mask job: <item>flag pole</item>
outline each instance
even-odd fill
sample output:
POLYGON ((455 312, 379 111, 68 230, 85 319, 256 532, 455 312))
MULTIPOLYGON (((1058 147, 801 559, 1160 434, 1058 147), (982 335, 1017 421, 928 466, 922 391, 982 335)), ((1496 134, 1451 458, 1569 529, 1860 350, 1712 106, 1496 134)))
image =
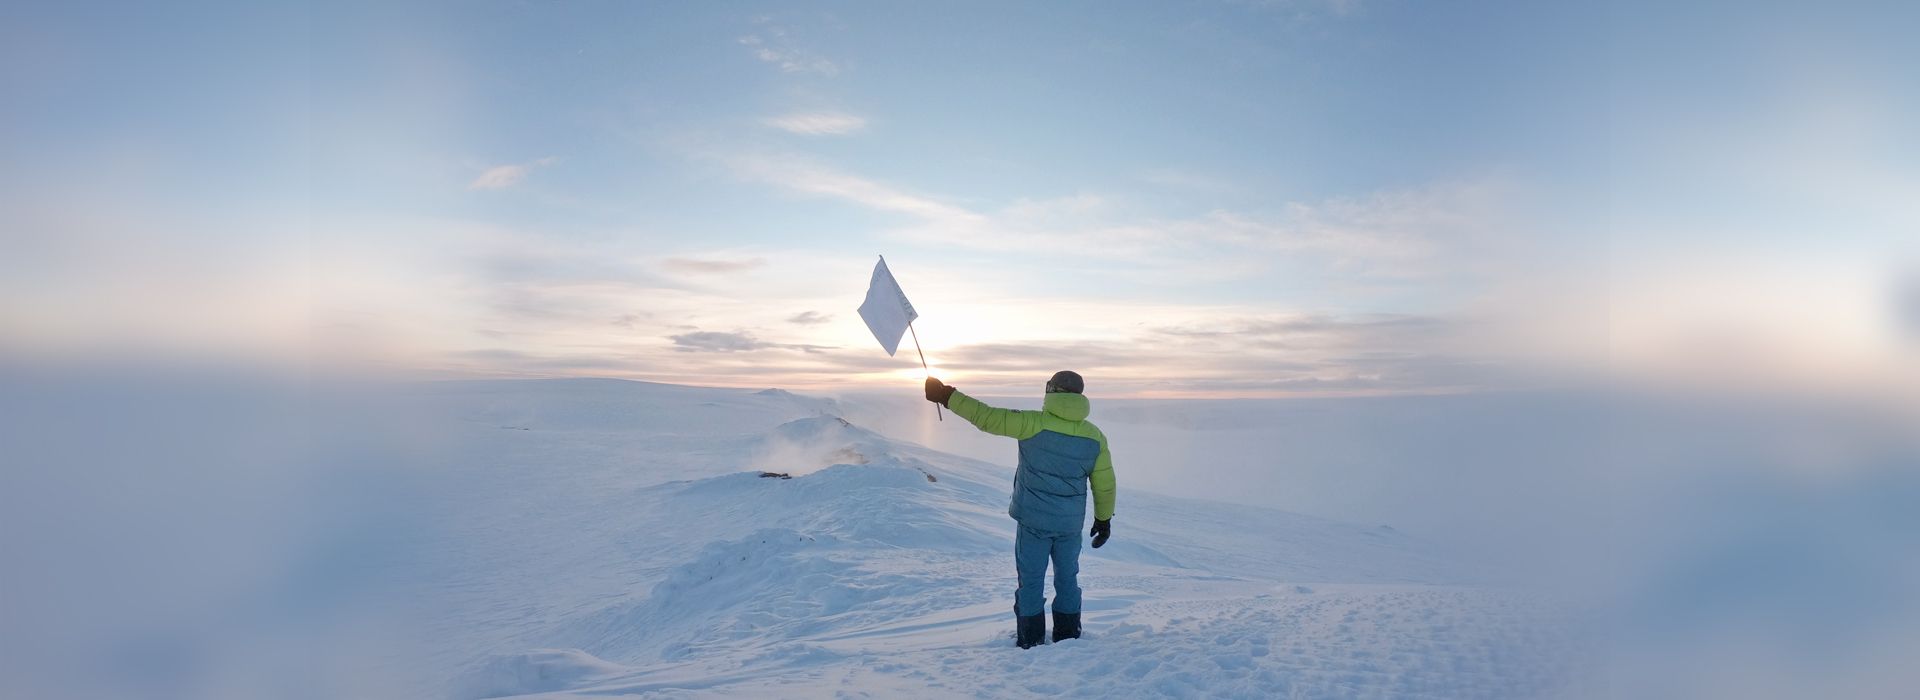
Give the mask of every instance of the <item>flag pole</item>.
MULTIPOLYGON (((930 368, 927 363, 917 337, 917 331, 913 330, 912 322, 909 322, 909 330, 915 342, 917 352, 929 377, 931 377, 930 368)), ((940 405, 936 403, 936 414, 939 421, 943 422, 944 420, 940 405)))

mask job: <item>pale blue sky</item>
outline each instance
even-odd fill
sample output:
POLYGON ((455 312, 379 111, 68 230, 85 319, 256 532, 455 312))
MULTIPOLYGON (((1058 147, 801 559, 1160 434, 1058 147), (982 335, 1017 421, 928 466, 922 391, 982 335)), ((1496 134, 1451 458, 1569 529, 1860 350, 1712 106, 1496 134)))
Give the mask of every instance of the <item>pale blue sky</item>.
POLYGON ((1446 391, 1514 386, 1579 365, 1617 339, 1621 278, 1659 307, 1702 278, 1777 282, 1780 266, 1811 259, 1801 283, 1849 300, 1841 282, 1881 270, 1915 225, 1915 96, 1898 7, 1783 7, 1758 15, 1736 4, 1308 2, 1008 3, 943 8, 893 3, 464 3, 188 4, 163 8, 49 2, 10 9, 4 36, 7 221, 15 251, 8 318, 27 337, 66 338, 57 307, 115 281, 153 304, 156 288, 185 295, 159 310, 99 300, 137 333, 273 335, 279 302, 309 310, 347 348, 381 362, 460 374, 596 374, 703 383, 808 387, 884 383, 918 373, 907 359, 885 357, 853 316, 875 253, 886 253, 923 315, 922 337, 944 373, 999 387, 1070 365, 1142 395, 1446 391))

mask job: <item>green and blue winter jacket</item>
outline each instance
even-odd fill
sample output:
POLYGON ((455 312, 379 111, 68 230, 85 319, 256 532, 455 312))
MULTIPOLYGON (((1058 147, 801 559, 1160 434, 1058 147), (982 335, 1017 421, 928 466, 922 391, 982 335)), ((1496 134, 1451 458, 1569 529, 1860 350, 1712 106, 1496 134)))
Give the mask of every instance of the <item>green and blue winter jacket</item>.
POLYGON ((1115 481, 1105 435, 1087 419, 1091 407, 1085 395, 1070 393, 1046 393, 1041 411, 1013 410, 993 407, 955 390, 947 407, 982 431, 1019 440, 1019 460, 1008 514, 1025 527, 1051 532, 1078 532, 1085 523, 1086 497, 1089 487, 1093 494, 1095 519, 1111 519, 1114 510, 1115 481))

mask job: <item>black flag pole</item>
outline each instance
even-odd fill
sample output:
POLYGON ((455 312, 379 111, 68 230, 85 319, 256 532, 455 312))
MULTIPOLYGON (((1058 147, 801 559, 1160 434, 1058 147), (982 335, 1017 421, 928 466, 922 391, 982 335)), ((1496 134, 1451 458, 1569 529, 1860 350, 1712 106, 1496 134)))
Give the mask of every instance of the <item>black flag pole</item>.
MULTIPOLYGON (((915 331, 911 322, 909 322, 909 330, 914 340, 916 347, 916 351, 920 358, 923 364, 923 368, 926 372, 929 378, 931 378, 931 372, 920 346, 917 336, 917 331, 915 331)), ((943 422, 944 420, 940 405, 936 403, 936 414, 939 421, 943 422)))

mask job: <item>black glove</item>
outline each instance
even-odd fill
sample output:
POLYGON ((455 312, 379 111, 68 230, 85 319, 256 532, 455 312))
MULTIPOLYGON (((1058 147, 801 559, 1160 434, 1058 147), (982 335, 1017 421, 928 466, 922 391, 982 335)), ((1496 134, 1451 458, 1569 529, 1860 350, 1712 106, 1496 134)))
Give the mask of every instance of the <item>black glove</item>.
POLYGON ((938 378, 929 377, 925 382, 925 397, 929 401, 947 406, 956 387, 944 385, 938 378))
POLYGON ((1093 538, 1092 543, 1092 547, 1097 549, 1106 543, 1110 536, 1111 532, 1111 518, 1104 520, 1096 520, 1089 533, 1093 538))

